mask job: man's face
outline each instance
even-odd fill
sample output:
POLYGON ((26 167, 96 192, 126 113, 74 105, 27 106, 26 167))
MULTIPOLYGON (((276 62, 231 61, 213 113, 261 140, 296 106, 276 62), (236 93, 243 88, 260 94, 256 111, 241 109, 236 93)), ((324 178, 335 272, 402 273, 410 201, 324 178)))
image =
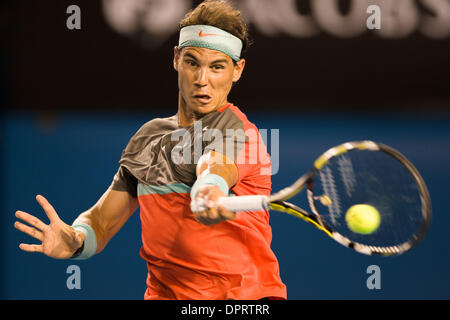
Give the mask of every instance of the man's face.
POLYGON ((179 89, 181 94, 181 103, 194 114, 203 115, 216 110, 227 103, 227 98, 232 86, 233 82, 237 82, 240 78, 245 65, 245 60, 241 60, 235 65, 232 59, 228 56, 221 52, 204 48, 190 47, 186 47, 179 52, 177 47, 175 50, 174 67, 178 72, 179 89))

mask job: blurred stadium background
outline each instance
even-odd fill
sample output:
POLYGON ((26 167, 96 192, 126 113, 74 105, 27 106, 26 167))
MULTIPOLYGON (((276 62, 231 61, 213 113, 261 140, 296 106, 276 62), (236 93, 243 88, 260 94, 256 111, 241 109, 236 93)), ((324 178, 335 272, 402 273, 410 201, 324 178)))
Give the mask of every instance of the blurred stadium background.
MULTIPOLYGON (((289 299, 450 299, 450 260, 446 226, 450 223, 448 185, 450 172, 450 0, 240 0, 235 2, 249 23, 255 43, 247 55, 248 64, 243 78, 230 97, 261 129, 280 129, 280 170, 273 177, 273 190, 279 189, 310 168, 312 161, 327 148, 348 140, 371 139, 393 146, 409 157, 423 175, 432 197, 434 215, 428 236, 418 247, 402 256, 388 259, 358 255, 328 239, 312 227, 287 216, 272 213, 273 248, 280 261, 281 275, 287 285, 289 299), (367 6, 377 4, 382 10, 381 30, 366 30, 367 6), (366 268, 374 264, 380 265, 382 290, 368 290, 366 268), (293 238, 298 239, 296 247, 289 242, 293 238)), ((53 261, 44 256, 22 253, 17 244, 33 240, 14 229, 14 212, 19 209, 46 218, 34 199, 37 193, 46 196, 67 223, 94 204, 111 182, 122 150, 129 139, 142 124, 153 118, 173 115, 177 110, 177 73, 172 69, 173 48, 177 42, 176 25, 187 10, 201 2, 188 0, 162 0, 44 1, 8 0, 0 3, 0 50, 1 158, 1 246, 0 299, 143 299, 147 266, 140 257, 140 220, 137 212, 102 253, 89 261, 53 261), (68 290, 66 268, 72 264, 80 265, 82 273, 82 290, 68 290), (81 30, 68 30, 66 8, 75 3, 81 10, 81 30)))

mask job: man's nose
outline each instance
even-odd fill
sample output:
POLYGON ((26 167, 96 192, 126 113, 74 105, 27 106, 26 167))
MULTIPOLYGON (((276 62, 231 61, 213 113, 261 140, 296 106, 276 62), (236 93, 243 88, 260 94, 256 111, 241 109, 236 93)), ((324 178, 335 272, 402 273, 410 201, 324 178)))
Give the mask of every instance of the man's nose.
POLYGON ((208 84, 208 69, 206 68, 199 68, 196 79, 195 84, 199 86, 204 86, 208 84))

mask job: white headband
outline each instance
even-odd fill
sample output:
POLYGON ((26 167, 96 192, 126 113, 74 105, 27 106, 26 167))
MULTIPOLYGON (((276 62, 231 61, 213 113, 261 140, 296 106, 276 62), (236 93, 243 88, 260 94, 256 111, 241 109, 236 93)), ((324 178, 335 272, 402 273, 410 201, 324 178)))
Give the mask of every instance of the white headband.
POLYGON ((241 56, 243 45, 242 41, 235 36, 221 29, 207 25, 193 25, 182 28, 180 32, 180 36, 178 48, 180 50, 185 47, 200 47, 219 51, 231 57, 235 61, 239 61, 241 56))

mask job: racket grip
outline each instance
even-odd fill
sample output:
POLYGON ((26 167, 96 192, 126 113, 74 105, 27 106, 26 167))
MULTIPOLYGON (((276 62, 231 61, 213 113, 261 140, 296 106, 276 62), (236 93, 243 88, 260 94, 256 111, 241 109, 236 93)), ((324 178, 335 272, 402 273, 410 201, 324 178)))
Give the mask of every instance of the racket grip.
POLYGON ((257 196, 244 196, 226 197, 222 197, 218 199, 218 204, 223 206, 227 209, 234 212, 241 211, 253 211, 268 210, 269 206, 269 198, 266 196, 255 195, 257 196))

